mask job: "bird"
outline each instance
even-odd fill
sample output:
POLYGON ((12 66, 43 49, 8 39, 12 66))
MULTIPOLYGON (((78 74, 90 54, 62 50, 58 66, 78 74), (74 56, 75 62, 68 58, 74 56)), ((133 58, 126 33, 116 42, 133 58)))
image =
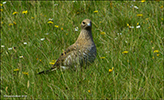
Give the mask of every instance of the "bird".
POLYGON ((97 52, 95 43, 94 43, 92 35, 92 23, 90 19, 84 19, 81 23, 81 31, 77 39, 74 44, 71 45, 64 51, 62 53, 59 57, 55 63, 50 69, 43 71, 42 71, 37 74, 41 74, 50 72, 55 70, 60 69, 60 68, 65 70, 66 69, 73 68, 75 69, 80 66, 80 67, 84 66, 88 66, 91 63, 93 63, 96 57, 97 52))

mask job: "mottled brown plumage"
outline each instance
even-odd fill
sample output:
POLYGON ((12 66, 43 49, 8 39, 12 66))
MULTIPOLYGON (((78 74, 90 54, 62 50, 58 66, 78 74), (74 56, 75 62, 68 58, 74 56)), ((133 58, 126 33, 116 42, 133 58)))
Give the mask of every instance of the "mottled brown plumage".
POLYGON ((68 47, 60 56, 56 62, 51 69, 50 69, 46 71, 39 72, 38 74, 45 73, 61 68, 63 69, 72 68, 77 68, 75 67, 86 65, 93 62, 96 57, 96 47, 93 40, 91 28, 92 28, 92 24, 91 20, 87 19, 86 19, 82 21, 81 26, 81 30, 80 34, 75 43, 68 47))

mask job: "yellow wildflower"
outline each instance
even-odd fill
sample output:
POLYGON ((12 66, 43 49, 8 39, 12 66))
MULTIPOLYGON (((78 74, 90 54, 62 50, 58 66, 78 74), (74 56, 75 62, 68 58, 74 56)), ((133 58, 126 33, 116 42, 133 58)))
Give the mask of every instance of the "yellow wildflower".
POLYGON ((159 54, 156 55, 159 56, 159 54))
POLYGON ((163 20, 163 18, 160 19, 163 20))
POLYGON ((52 21, 48 21, 48 24, 53 24, 53 22, 52 21))
POLYGON ((3 10, 4 9, 0 9, 1 13, 3 10))
POLYGON ((16 25, 16 22, 15 21, 12 23, 16 25))
POLYGON ((54 26, 57 28, 60 26, 56 25, 54 26))
POLYGON ((80 12, 75 13, 78 15, 79 13, 80 12))
POLYGON ((3 24, 3 22, 0 23, 3 24))
POLYGON ((56 61, 57 60, 53 60, 50 62, 48 63, 54 65, 56 61))
POLYGON ((34 17, 31 17, 31 19, 34 19, 34 17))
POLYGON ((37 58, 35 59, 41 61, 43 61, 41 59, 37 58))
POLYGON ((109 69, 109 72, 112 72, 112 69, 109 69))
POLYGON ((26 11, 22 11, 22 14, 27 14, 28 13, 27 9, 26 11))
POLYGON ((154 55, 153 58, 154 60, 154 55))
POLYGON ((136 24, 139 25, 139 23, 136 24))
POLYGON ((94 13, 98 13, 98 10, 95 10, 94 13))
POLYGON ((121 53, 126 54, 128 53, 128 51, 124 51, 121 53))
POLYGON ((127 26, 131 26, 128 24, 127 22, 127 26))
POLYGON ((154 47, 151 48, 154 50, 154 47))
POLYGON ((105 57, 100 57, 101 59, 105 59, 105 57))
POLYGON ((92 91, 88 90, 89 93, 92 91))
POLYGON ((13 16, 14 15, 18 14, 18 12, 13 12, 13 16))
POLYGON ((21 72, 25 75, 29 75, 29 73, 27 72, 21 72))
POLYGON ((109 72, 111 72, 115 69, 114 68, 113 66, 112 69, 109 69, 109 72))
POLYGON ((147 0, 141 0, 141 2, 145 2, 147 0))
POLYGON ((158 50, 154 50, 154 53, 158 53, 159 51, 158 50))
POLYGON ((12 26, 14 24, 10 23, 9 22, 9 26, 12 26))
POLYGON ((14 69, 14 71, 19 71, 19 69, 14 69))
POLYGON ((146 18, 146 20, 149 20, 149 18, 146 18))
POLYGON ((107 34, 105 32, 101 32, 102 36, 103 35, 107 34))
POLYGON ((68 35, 68 33, 65 34, 68 35))
POLYGON ((4 5, 0 3, 0 6, 2 6, 4 5))
POLYGON ((142 14, 138 14, 136 15, 142 17, 144 15, 142 14))
POLYGON ((160 8, 162 9, 163 8, 163 4, 160 8))
POLYGON ((63 28, 60 29, 63 30, 63 28))

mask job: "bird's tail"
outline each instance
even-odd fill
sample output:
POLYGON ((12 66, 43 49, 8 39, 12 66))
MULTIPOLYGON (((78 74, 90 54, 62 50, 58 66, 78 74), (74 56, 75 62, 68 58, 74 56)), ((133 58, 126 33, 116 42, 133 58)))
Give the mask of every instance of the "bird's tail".
POLYGON ((58 68, 51 68, 51 69, 39 72, 38 74, 46 74, 53 71, 57 69, 58 68))

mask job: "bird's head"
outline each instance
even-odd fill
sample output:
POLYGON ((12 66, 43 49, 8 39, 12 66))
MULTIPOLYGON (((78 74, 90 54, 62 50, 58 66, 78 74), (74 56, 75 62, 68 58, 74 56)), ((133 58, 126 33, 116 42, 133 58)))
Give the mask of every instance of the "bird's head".
POLYGON ((92 23, 90 19, 86 19, 82 21, 81 26, 82 29, 91 30, 92 26, 92 23))

